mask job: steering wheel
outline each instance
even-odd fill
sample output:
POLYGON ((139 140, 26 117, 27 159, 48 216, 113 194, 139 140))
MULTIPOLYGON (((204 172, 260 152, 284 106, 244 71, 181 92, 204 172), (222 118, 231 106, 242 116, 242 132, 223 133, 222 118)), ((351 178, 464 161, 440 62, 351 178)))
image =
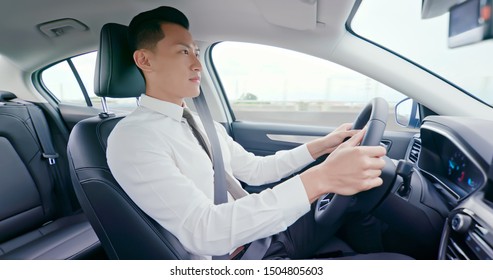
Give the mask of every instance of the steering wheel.
MULTIPOLYGON (((368 213, 384 198, 391 186, 394 176, 394 171, 388 161, 392 161, 387 157, 383 157, 387 162, 381 176, 383 180, 382 186, 350 196, 344 196, 331 193, 321 196, 316 203, 315 214, 314 213, 316 222, 327 227, 331 231, 335 232, 342 222, 346 213, 350 211, 359 211, 368 213)), ((389 105, 383 98, 377 97, 371 100, 358 115, 353 125, 353 129, 362 129, 366 124, 368 127, 367 131, 361 143, 361 146, 379 146, 385 129, 388 116, 389 105)))

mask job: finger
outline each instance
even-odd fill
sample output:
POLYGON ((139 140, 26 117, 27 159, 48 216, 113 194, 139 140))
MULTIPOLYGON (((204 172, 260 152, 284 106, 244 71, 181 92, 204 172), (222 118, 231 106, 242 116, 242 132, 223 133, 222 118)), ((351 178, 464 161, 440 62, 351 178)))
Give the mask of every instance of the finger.
POLYGON ((353 136, 361 130, 352 130, 350 126, 349 128, 343 128, 347 130, 339 132, 340 134, 341 132, 341 138, 344 139, 340 143, 345 142, 351 138, 353 136))
POLYGON ((348 138, 348 139, 355 135, 355 134, 359 132, 359 130, 348 130, 346 131, 342 131, 338 133, 340 134, 342 139, 348 138))
POLYGON ((362 140, 366 132, 366 130, 364 129, 362 129, 355 134, 342 145, 349 147, 354 147, 358 145, 362 140))
POLYGON ((379 177, 377 177, 372 179, 366 180, 364 186, 361 186, 365 189, 363 190, 368 190, 382 185, 383 184, 383 180, 379 177))
POLYGON ((385 167, 386 163, 384 159, 382 158, 365 158, 362 163, 361 167, 365 172, 371 170, 381 170, 385 167))
POLYGON ((387 151, 386 150, 384 147, 380 146, 362 146, 358 148, 366 155, 373 158, 379 158, 385 156, 387 151))
POLYGON ((367 170, 363 173, 366 179, 371 179, 375 178, 380 177, 381 173, 382 175, 382 170, 380 169, 369 169, 371 170, 367 170))
POLYGON ((338 130, 347 131, 352 130, 352 123, 344 123, 340 125, 336 130, 338 130))

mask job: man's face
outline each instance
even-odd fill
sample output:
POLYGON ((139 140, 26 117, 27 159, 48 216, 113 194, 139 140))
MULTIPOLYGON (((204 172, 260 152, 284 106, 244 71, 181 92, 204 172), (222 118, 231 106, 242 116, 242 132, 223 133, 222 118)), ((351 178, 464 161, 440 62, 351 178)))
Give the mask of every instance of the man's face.
POLYGON ((200 72, 202 68, 199 58, 199 51, 189 31, 179 25, 170 23, 160 25, 165 35, 156 45, 154 49, 150 50, 144 50, 148 58, 148 68, 143 69, 146 77, 146 94, 156 98, 181 105, 184 97, 197 97, 200 92, 200 72))

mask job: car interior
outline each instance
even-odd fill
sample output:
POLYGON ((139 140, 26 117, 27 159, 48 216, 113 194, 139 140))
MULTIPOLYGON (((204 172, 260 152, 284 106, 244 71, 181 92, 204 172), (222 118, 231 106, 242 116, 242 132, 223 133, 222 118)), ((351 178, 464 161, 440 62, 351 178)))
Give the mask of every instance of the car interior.
MULTIPOLYGON (((214 120, 222 124, 232 138, 250 152, 263 156, 294 147, 331 132, 342 122, 353 122, 357 129, 369 124, 369 139, 362 145, 383 145, 387 150, 386 165, 382 172, 383 186, 350 197, 328 194, 317 200, 315 220, 331 228, 327 231, 360 253, 369 253, 349 241, 349 233, 342 225, 356 215, 368 215, 378 221, 382 250, 407 255, 418 260, 485 260, 493 258, 493 128, 493 79, 487 66, 493 59, 488 53, 493 49, 492 2, 476 0, 406 0, 400 4, 412 7, 413 22, 442 26, 438 36, 409 31, 414 29, 397 10, 396 1, 356 0, 205 0, 144 0, 66 2, 58 0, 21 0, 0 11, 0 35, 7 39, 0 46, 0 260, 122 260, 132 259, 187 260, 190 255, 175 236, 144 213, 127 195, 112 176, 106 161, 107 138, 116 124, 138 105, 138 98, 145 90, 144 80, 135 65, 127 41, 127 27, 132 17, 141 12, 165 5, 176 7, 185 13, 191 22, 191 32, 201 50, 202 74, 201 87, 214 120), (325 68, 306 68, 299 57, 283 56, 279 65, 268 59, 278 54, 305 53, 314 64, 330 62, 325 68), (93 57, 87 68, 89 74, 83 73, 78 60, 86 55, 93 57), (335 72, 333 65, 341 66, 365 77, 352 78, 345 72, 335 72), (279 77, 288 71, 288 63, 296 68, 295 76, 279 77), (320 76, 321 81, 313 82, 307 78, 320 76), (395 42, 385 36, 396 33, 395 42), (60 72, 53 71, 61 65, 66 65, 60 72), (65 83, 72 79, 75 88, 65 83), (447 55, 442 58, 438 46, 447 55)), ((250 194, 274 187, 277 183, 259 186, 242 185, 250 194)), ((187 100, 187 105, 195 110, 194 100, 187 100)), ((324 156, 306 168, 324 161, 324 156)))
POLYGON ((42 137, 47 137, 50 144, 50 133, 42 112, 38 107, 30 103, 16 100, 16 95, 4 91, 0 93, 2 104, 0 111, 0 117, 2 137, 2 173, 4 174, 2 182, 2 212, 1 233, 2 239, 0 259, 76 259, 101 253, 99 240, 82 212, 76 210, 76 203, 68 192, 72 191, 59 182, 52 182, 55 178, 53 169, 57 168, 56 163, 58 155, 48 153, 54 149, 45 150, 41 142, 42 137), (48 160, 53 160, 52 164, 44 164, 48 160))

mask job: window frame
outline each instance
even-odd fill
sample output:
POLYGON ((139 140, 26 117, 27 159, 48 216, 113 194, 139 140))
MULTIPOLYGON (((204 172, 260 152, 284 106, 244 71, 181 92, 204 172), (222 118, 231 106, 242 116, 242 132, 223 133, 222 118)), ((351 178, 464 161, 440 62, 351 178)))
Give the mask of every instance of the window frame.
POLYGON ((63 100, 61 100, 47 87, 42 78, 42 75, 44 71, 60 63, 66 62, 71 70, 79 86, 85 101, 85 106, 79 105, 82 107, 89 107, 93 108, 92 100, 91 101, 86 87, 83 82, 77 69, 72 60, 73 58, 92 53, 98 50, 93 50, 62 59, 49 64, 35 71, 32 75, 32 80, 33 84, 38 91, 51 103, 56 106, 61 103, 63 103, 63 100))
MULTIPOLYGON (((212 52, 215 46, 221 43, 228 42, 237 42, 235 41, 219 41, 212 44, 206 49, 204 60, 206 64, 206 68, 210 75, 223 107, 228 121, 228 126, 230 127, 232 122, 247 122, 276 123, 267 120, 263 121, 258 120, 238 119, 236 116, 221 79, 216 66, 212 57, 212 52)), ((351 69, 332 61, 317 57, 317 58, 347 69, 365 77, 379 84, 386 86, 385 84, 377 80, 355 70, 351 69)), ((395 119, 389 120, 395 122, 395 127, 399 127, 396 131, 411 131, 416 132, 419 128, 414 128, 404 127, 396 122, 395 119)), ((316 124, 285 123, 278 123, 284 125, 307 126, 305 125, 314 126, 321 126, 316 124)), ((260 43, 246 42, 239 42, 237 43, 254 44, 276 48, 276 46, 272 46, 260 43)), ((389 88, 403 95, 403 99, 407 97, 405 94, 390 87, 389 88)), ((286 49, 286 50, 301 53, 299 54, 310 56, 310 55, 302 52, 286 49)), ((421 104, 418 104, 420 111, 422 111, 421 104)), ((352 122, 354 120, 348 120, 348 122, 352 122)), ((353 116, 356 117, 358 113, 353 116)))

